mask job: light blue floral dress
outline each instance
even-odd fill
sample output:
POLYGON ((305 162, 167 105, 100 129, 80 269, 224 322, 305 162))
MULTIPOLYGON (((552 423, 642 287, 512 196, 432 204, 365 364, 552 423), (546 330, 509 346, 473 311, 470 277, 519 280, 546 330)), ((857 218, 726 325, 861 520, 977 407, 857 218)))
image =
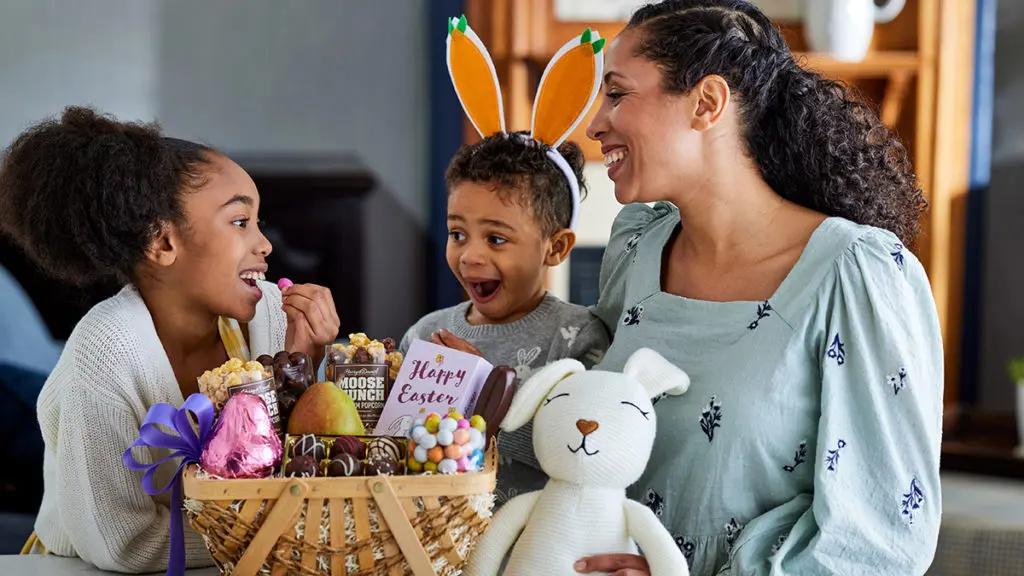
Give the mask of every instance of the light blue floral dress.
POLYGON ((626 206, 616 220, 602 267, 598 314, 614 333, 613 344, 597 369, 621 370, 628 356, 639 347, 653 347, 688 373, 692 383, 687 394, 656 401, 658 432, 649 467, 628 495, 648 505, 670 530, 695 575, 922 575, 933 558, 940 521, 939 463, 942 409, 943 355, 937 314, 926 275, 919 261, 891 233, 838 218, 827 218, 813 235, 796 265, 773 296, 764 302, 707 302, 680 297, 660 291, 662 250, 680 223, 679 212, 669 204, 626 206))

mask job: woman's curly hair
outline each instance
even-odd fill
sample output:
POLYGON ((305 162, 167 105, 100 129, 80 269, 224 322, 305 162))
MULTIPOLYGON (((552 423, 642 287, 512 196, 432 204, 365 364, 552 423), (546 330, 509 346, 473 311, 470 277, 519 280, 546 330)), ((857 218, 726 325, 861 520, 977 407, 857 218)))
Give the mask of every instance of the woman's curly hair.
POLYGON ((626 27, 641 32, 638 54, 661 67, 666 91, 685 94, 707 75, 720 75, 738 96, 739 112, 744 127, 747 150, 771 188, 788 200, 826 214, 889 230, 911 247, 920 231, 919 220, 926 205, 904 146, 868 105, 858 100, 848 86, 799 67, 777 27, 753 3, 743 0, 668 0, 639 8, 626 27))
POLYGON ((20 134, 6 150, 0 169, 0 230, 14 239, 43 270, 55 277, 81 286, 112 280, 131 282, 138 264, 145 259, 147 249, 164 223, 184 221, 181 194, 203 184, 203 167, 210 162, 210 147, 162 136, 156 125, 120 122, 86 107, 67 107, 59 119, 44 120, 20 134))

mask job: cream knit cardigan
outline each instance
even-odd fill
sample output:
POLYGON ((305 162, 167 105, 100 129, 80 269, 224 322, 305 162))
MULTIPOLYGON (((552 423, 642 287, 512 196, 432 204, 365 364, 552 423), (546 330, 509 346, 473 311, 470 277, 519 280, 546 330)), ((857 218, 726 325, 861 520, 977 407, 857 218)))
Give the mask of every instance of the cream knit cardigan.
MULTIPOLYGON (((169 514, 182 512, 169 510, 169 492, 153 498, 141 490, 141 474, 129 470, 122 464, 122 453, 136 439, 148 409, 159 402, 180 406, 184 400, 167 356, 158 337, 149 310, 136 288, 130 285, 90 310, 75 327, 57 364, 38 397, 37 410, 44 443, 44 495, 35 526, 37 536, 51 554, 77 556, 101 569, 124 572, 161 572, 166 570, 169 553, 169 514)), ((248 326, 252 356, 283 350, 287 320, 281 308, 281 293, 274 284, 260 283, 264 296, 248 326)), ((199 536, 185 523, 186 558, 189 568, 213 564, 199 536)), ((156 476, 156 485, 165 486, 177 466, 165 464, 156 476)), ((151 463, 167 455, 167 450, 134 451, 140 462, 148 456, 151 463)))

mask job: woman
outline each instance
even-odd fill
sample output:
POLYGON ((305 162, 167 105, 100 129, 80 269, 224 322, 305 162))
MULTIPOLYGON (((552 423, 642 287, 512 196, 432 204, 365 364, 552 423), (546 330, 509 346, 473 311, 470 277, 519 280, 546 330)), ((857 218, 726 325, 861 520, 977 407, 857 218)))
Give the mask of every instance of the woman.
MULTIPOLYGON (((629 495, 650 505, 681 546, 694 574, 924 574, 934 555, 940 519, 939 464, 944 360, 937 316, 925 270, 910 251, 925 203, 902 145, 866 106, 855 101, 842 86, 798 67, 777 29, 753 4, 739 0, 675 0, 642 7, 607 49, 603 101, 587 133, 600 141, 617 200, 626 205, 616 220, 603 264, 598 313, 614 333, 613 343, 599 369, 620 370, 629 354, 644 345, 654 348, 688 372, 693 383, 686 395, 658 400, 658 438, 647 470, 629 495)), ((607 556, 580 560, 578 572, 648 573, 641 557, 607 556)))

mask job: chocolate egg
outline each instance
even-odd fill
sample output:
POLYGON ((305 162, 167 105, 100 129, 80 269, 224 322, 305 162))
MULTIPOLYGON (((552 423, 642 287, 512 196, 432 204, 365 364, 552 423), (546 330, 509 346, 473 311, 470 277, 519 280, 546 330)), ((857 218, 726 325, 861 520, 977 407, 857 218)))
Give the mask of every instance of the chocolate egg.
POLYGON ((281 462, 282 444, 276 432, 265 402, 260 396, 243 392, 232 396, 227 400, 202 449, 199 465, 208 473, 224 478, 261 478, 273 474, 281 462))

